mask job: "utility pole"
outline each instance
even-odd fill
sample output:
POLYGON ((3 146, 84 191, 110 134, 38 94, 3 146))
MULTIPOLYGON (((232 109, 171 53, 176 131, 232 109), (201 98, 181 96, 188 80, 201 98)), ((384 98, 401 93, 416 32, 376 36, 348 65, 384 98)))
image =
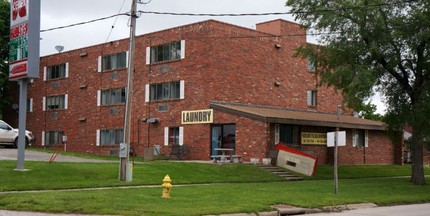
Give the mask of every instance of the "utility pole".
POLYGON ((129 49, 128 60, 127 82, 126 97, 126 107, 124 119, 124 137, 123 142, 120 146, 120 181, 132 181, 132 169, 129 158, 131 142, 130 138, 131 128, 131 111, 133 86, 134 60, 135 38, 135 33, 137 14, 136 16, 137 4, 137 0, 132 0, 132 4, 130 14, 130 20, 131 18, 130 27, 129 49))
MULTIPOLYGON (((338 144, 339 130, 339 126, 337 126, 334 138, 334 184, 335 194, 338 194, 338 148, 339 142, 338 144)), ((337 108, 337 121, 339 121, 340 113, 340 105, 338 105, 337 108)))

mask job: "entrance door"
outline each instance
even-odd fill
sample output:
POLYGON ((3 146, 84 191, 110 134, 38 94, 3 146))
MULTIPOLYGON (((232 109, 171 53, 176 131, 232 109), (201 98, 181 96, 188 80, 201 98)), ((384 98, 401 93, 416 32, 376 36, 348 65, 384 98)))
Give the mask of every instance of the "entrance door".
POLYGON ((228 124, 224 125, 212 125, 211 130, 211 155, 218 155, 219 152, 215 151, 215 148, 232 148, 233 150, 232 154, 235 154, 235 125, 233 124, 228 124))

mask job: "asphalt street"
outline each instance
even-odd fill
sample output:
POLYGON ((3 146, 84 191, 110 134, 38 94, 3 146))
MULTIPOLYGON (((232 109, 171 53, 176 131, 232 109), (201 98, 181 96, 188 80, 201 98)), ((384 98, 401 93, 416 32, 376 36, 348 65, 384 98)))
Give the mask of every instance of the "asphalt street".
POLYGON ((335 216, 430 216, 430 203, 426 203, 424 204, 403 205, 395 206, 379 207, 359 209, 341 212, 339 213, 324 213, 312 214, 312 216, 328 216, 326 215, 335 216))

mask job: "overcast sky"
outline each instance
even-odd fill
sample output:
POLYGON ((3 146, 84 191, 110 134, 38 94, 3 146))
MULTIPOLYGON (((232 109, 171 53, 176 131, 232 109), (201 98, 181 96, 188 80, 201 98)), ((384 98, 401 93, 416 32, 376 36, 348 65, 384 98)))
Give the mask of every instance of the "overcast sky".
MULTIPOLYGON (((64 51, 76 49, 115 40, 126 38, 130 35, 128 26, 129 16, 119 16, 116 18, 112 18, 88 24, 56 30, 42 32, 40 46, 42 56, 56 53, 55 46, 60 45, 64 46, 64 51)), ((117 14, 129 12, 131 7, 131 0, 41 0, 41 30, 42 30, 84 22, 117 14)), ((217 14, 270 13, 287 12, 290 10, 285 5, 286 0, 140 0, 149 3, 145 4, 138 4, 137 10, 148 11, 163 12, 217 14)), ((137 20, 136 34, 140 35, 152 32, 209 19, 214 19, 248 28, 255 29, 255 24, 258 23, 280 18, 291 21, 295 21, 293 17, 289 15, 285 15, 224 17, 182 16, 143 14, 137 20)), ((384 113, 384 107, 378 95, 371 100, 378 106, 378 113, 384 113)), ((308 38, 309 41, 315 42, 315 38, 308 38)))
MULTIPOLYGON (((41 0, 41 29, 44 30, 59 26, 63 26, 109 16, 120 13, 129 12, 131 7, 131 0, 41 0)), ((41 56, 55 53, 55 45, 64 45, 65 51, 96 44, 128 37, 129 31, 127 24, 129 20, 129 16, 119 16, 115 23, 115 18, 97 22, 64 29, 50 31, 41 33, 41 56), (107 38, 113 26, 112 34, 107 38)), ((209 13, 218 14, 231 13, 235 14, 248 13, 289 12, 285 4, 285 0, 152 0, 147 4, 138 4, 138 10, 147 11, 189 13, 209 13)), ((292 21, 292 17, 288 15, 268 16, 221 17, 180 16, 164 15, 142 14, 137 21, 137 35, 143 34, 156 31, 209 19, 215 19, 241 26, 249 28, 255 28, 255 24, 261 22, 274 19, 281 18, 292 21)), ((150 0, 141 0, 147 2, 150 0)))

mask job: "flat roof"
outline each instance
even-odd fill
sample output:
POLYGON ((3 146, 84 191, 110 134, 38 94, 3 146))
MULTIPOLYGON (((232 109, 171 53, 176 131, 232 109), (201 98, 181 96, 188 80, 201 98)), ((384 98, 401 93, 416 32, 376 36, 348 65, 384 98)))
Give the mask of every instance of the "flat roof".
POLYGON ((259 105, 242 104, 219 102, 211 102, 209 106, 215 110, 248 118, 271 123, 288 124, 312 126, 335 127, 355 129, 380 130, 386 130, 386 126, 383 122, 365 119, 347 115, 339 115, 339 119, 335 113, 325 113, 310 111, 291 110, 286 108, 278 107, 259 106, 259 105))

